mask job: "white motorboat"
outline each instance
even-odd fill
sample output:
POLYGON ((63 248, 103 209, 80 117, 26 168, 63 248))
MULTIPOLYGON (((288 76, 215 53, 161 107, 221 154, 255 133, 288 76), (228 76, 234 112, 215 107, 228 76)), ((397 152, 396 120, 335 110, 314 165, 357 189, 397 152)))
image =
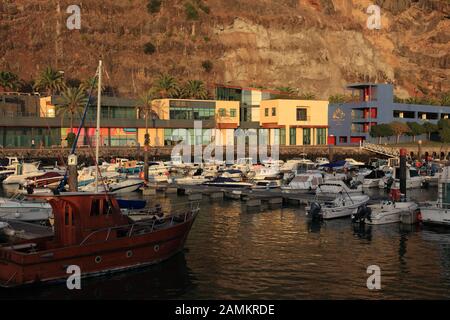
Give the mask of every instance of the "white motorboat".
POLYGON ((283 186, 280 188, 284 191, 293 192, 308 192, 315 191, 319 185, 323 183, 323 179, 322 174, 318 173, 310 172, 312 173, 308 173, 300 174, 294 177, 287 186, 283 186))
MULTIPOLYGON (((427 180, 427 176, 421 176, 417 169, 408 165, 406 172, 406 188, 409 189, 421 188, 427 180)), ((383 189, 392 187, 394 183, 398 185, 399 183, 400 172, 400 168, 396 167, 391 173, 387 173, 384 177, 380 179, 379 184, 379 189, 383 189)))
MULTIPOLYGON (((134 192, 143 186, 143 181, 140 179, 129 179, 118 178, 114 179, 104 179, 104 182, 99 182, 98 188, 98 192, 109 192, 115 194, 121 194, 134 192)), ((86 186, 80 188, 81 191, 86 192, 96 192, 97 188, 96 187, 96 181, 86 186)))
POLYGON ((219 177, 207 182, 205 182, 201 185, 217 187, 232 188, 250 188, 254 185, 251 183, 236 181, 230 178, 220 177, 219 177))
POLYGON ((52 215, 52 209, 49 203, 39 202, 12 199, 4 198, 0 198, 0 219, 5 220, 35 221, 41 221, 48 220, 52 215))
POLYGON ((255 170, 255 174, 253 178, 255 180, 263 180, 276 179, 280 178, 280 172, 278 167, 267 167, 261 166, 255 170))
POLYGON ((380 179, 382 179, 385 175, 385 171, 381 170, 373 170, 367 175, 363 176, 362 181, 362 187, 365 188, 377 188, 379 187, 380 179))
POLYGON ((346 158, 345 161, 348 166, 352 166, 356 167, 365 166, 365 163, 364 162, 360 162, 355 160, 351 158, 346 158))
POLYGON ((328 181, 324 183, 320 184, 316 190, 316 194, 328 195, 332 195, 341 193, 348 194, 359 194, 363 193, 363 189, 361 184, 359 183, 353 183, 353 182, 349 185, 347 185, 344 181, 340 180, 336 180, 334 181, 328 181))
POLYGON ((258 180, 260 181, 256 181, 255 186, 254 184, 251 188, 256 190, 261 189, 266 190, 271 189, 275 189, 280 188, 281 184, 282 183, 278 180, 258 180))
POLYGON ((315 201, 311 203, 306 208, 306 215, 314 220, 324 220, 344 217, 348 217, 355 213, 359 207, 365 205, 370 200, 369 196, 365 195, 358 195, 340 194, 332 201, 325 201, 323 202, 315 201))
POLYGON ((396 202, 388 200, 382 202, 378 204, 368 205, 371 211, 370 215, 365 219, 365 223, 374 225, 394 223, 400 222, 401 215, 405 213, 414 214, 418 214, 418 207, 417 203, 413 202, 396 202))
POLYGON ((315 163, 319 166, 327 164, 329 164, 329 160, 327 158, 319 157, 320 158, 316 158, 315 163))
POLYGON ((421 215, 420 220, 425 224, 433 224, 437 225, 450 226, 450 167, 444 167, 439 179, 438 188, 438 197, 436 201, 429 201, 424 203, 420 205, 420 211, 421 215))
POLYGON ((39 176, 45 173, 44 171, 38 169, 38 167, 39 163, 16 163, 15 166, 15 172, 4 179, 2 183, 5 184, 24 184, 27 179, 28 178, 32 178, 38 176, 39 176))

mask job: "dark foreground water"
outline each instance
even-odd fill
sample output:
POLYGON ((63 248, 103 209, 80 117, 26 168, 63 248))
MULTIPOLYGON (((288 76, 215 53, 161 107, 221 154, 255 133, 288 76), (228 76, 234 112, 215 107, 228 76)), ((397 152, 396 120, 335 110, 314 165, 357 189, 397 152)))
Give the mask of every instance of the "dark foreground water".
MULTIPOLYGON (((450 298, 450 230, 393 225, 357 227, 352 225, 349 219, 334 220, 321 224, 311 224, 305 217, 303 207, 282 209, 253 213, 241 211, 241 202, 227 200, 211 203, 205 200, 201 204, 201 211, 189 236, 184 252, 161 264, 143 269, 102 277, 82 280, 82 290, 68 291, 65 284, 21 289, 0 289, 0 299, 24 298, 29 299, 260 299, 345 299, 349 298, 378 299, 413 299, 450 298), (366 286, 367 275, 366 270, 369 265, 378 265, 381 269, 381 290, 369 291, 366 286)), ((159 195, 150 201, 166 206, 176 202, 185 202, 187 198, 175 196, 166 197, 159 195)), ((410 195, 418 201, 436 198, 436 189, 414 191, 410 195)))

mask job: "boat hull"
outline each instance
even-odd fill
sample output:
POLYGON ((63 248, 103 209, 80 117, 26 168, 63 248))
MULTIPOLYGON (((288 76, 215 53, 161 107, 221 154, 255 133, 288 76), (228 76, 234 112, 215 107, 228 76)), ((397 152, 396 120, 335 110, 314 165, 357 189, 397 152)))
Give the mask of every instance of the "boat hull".
POLYGON ((73 265, 78 266, 81 271, 81 277, 88 277, 113 272, 117 272, 139 267, 155 264, 168 259, 183 249, 188 234, 195 219, 195 215, 193 218, 170 228, 138 236, 120 238, 112 241, 102 241, 89 244, 85 244, 22 255, 15 252, 8 253, 6 249, 0 250, 0 262, 2 266, 0 270, 0 287, 13 287, 38 283, 65 280, 72 274, 67 273, 67 267, 73 265))
POLYGON ((420 208, 422 223, 427 224, 437 225, 450 226, 450 210, 438 207, 422 207, 420 208))
POLYGON ((412 214, 418 209, 418 205, 414 203, 394 203, 396 204, 383 205, 377 204, 379 205, 370 205, 369 207, 372 209, 371 220, 366 220, 366 224, 377 225, 395 223, 401 222, 401 214, 408 213, 412 214))

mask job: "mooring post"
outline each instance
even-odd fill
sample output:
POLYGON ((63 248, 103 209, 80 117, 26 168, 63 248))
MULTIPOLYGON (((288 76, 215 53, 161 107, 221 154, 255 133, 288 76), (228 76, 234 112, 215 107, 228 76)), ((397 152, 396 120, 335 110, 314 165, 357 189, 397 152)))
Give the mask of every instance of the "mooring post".
POLYGON ((406 158, 407 150, 402 148, 401 150, 400 148, 400 191, 401 195, 406 196, 406 169, 407 171, 406 162, 406 158))
POLYGON ((69 180, 68 178, 69 186, 69 191, 72 192, 77 192, 78 190, 78 182, 77 177, 78 179, 77 162, 77 157, 74 153, 68 157, 69 180))

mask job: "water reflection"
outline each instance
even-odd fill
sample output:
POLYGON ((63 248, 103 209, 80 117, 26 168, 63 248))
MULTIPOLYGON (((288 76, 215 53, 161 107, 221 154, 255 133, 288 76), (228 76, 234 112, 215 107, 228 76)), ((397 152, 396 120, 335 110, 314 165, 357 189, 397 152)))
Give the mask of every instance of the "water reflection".
POLYGON ((65 283, 61 283, 49 285, 30 286, 30 287, 6 289, 0 289, 0 299, 66 299, 68 300, 75 299, 173 299, 182 296, 187 292, 195 289, 195 278, 188 267, 186 262, 185 253, 181 252, 170 259, 160 264, 130 271, 113 274, 101 277, 82 279, 82 290, 67 290, 65 283))

